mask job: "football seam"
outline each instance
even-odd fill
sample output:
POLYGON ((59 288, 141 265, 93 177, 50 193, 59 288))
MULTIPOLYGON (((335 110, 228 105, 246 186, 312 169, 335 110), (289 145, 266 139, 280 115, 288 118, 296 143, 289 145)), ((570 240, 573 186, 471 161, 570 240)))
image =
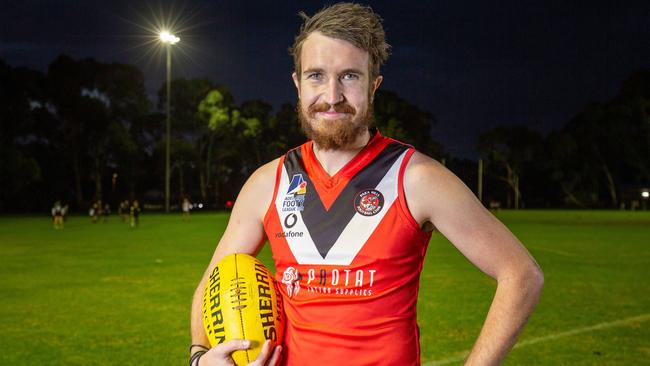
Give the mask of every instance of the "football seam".
MULTIPOLYGON (((243 308, 238 308, 237 311, 239 315, 240 322, 242 334, 244 340, 246 339, 246 335, 243 316, 242 309, 243 308)), ((239 279, 238 271, 238 267, 237 254, 235 254, 235 268, 236 278, 239 279)), ((242 351, 244 351, 246 356, 247 363, 250 363, 249 351, 250 350, 246 349, 242 351)))

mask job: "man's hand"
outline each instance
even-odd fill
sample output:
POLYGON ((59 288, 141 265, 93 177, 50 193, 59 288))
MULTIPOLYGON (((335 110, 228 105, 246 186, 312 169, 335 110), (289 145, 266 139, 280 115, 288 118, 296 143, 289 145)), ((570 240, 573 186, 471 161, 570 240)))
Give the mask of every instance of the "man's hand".
MULTIPOLYGON (((198 363, 198 366, 234 366, 235 364, 231 356, 232 353, 239 350, 244 350, 250 348, 250 341, 246 340, 231 340, 231 341, 217 345, 211 349, 201 357, 198 363)), ((249 363, 249 366, 274 366, 279 363, 282 347, 280 346, 275 346, 272 351, 271 342, 267 340, 264 344, 261 352, 259 355, 253 362, 249 363)))

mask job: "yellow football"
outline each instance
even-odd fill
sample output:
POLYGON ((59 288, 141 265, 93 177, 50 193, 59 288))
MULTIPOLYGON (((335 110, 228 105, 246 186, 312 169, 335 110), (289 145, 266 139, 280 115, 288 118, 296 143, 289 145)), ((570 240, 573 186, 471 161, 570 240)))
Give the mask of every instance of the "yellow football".
POLYGON ((226 342, 235 339, 245 339, 251 341, 251 347, 246 350, 235 351, 232 356, 237 365, 246 365, 256 359, 260 352, 265 341, 270 340, 277 345, 281 344, 284 330, 284 317, 281 297, 272 274, 258 259, 246 254, 232 254, 223 258, 212 270, 204 291, 203 304, 203 324, 211 346, 226 342))

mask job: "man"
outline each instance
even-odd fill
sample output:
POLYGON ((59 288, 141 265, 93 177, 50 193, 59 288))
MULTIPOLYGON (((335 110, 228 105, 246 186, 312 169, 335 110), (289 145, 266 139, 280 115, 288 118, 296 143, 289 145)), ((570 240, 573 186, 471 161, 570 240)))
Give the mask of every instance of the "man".
POLYGON ((102 211, 103 217, 103 221, 105 224, 108 220, 109 215, 110 217, 110 205, 107 203, 106 203, 103 208, 103 213, 102 211))
POLYGON ((139 215, 141 211, 138 200, 134 200, 130 208, 130 225, 131 227, 135 227, 139 226, 139 215))
POLYGON ((182 208, 182 215, 183 221, 189 221, 190 214, 191 204, 188 198, 184 196, 183 201, 181 206, 182 208))
POLYGON ((65 208, 62 206, 60 201, 56 201, 54 205, 51 210, 51 211, 53 218, 53 224, 55 229, 63 229, 64 227, 64 222, 65 208))
POLYGON ((229 224, 195 293, 192 308, 192 354, 191 365, 231 365, 230 353, 250 346, 245 341, 231 341, 207 350, 208 342, 202 327, 201 299, 208 272, 223 256, 236 251, 256 255, 267 238, 272 248, 287 320, 284 344, 274 347, 267 341, 260 356, 252 365, 274 364, 281 358, 286 365, 419 365, 419 334, 415 312, 419 277, 427 245, 434 228, 442 233, 475 265, 498 282, 496 294, 482 330, 465 364, 472 365, 497 365, 512 346, 539 298, 544 277, 535 261, 509 230, 489 213, 462 182, 442 165, 408 146, 383 136, 371 127, 373 95, 383 80, 378 70, 389 54, 380 18, 369 8, 354 4, 340 3, 322 10, 311 18, 306 17, 292 49, 295 65, 293 79, 299 95, 298 110, 303 128, 311 141, 258 169, 245 184, 236 201, 229 224))

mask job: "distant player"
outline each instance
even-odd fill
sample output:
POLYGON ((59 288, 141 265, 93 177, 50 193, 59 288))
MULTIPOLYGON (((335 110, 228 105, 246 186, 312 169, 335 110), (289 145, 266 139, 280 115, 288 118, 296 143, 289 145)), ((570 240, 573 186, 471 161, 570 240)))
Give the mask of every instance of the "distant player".
POLYGON ((94 202, 89 209, 88 213, 91 218, 92 223, 96 223, 97 221, 97 206, 96 202, 94 202))
POLYGON ((110 217, 110 205, 107 203, 106 203, 103 208, 102 215, 103 213, 103 221, 105 224, 108 220, 109 215, 110 217))
POLYGON ((191 204, 188 198, 186 196, 183 200, 181 207, 182 209, 182 213, 183 221, 189 221, 190 216, 191 204))
POLYGON ((120 201, 118 205, 117 212, 118 216, 124 221, 123 217, 124 211, 124 201, 120 201))
POLYGON ((131 227, 135 227, 139 226, 139 217, 141 210, 138 200, 134 200, 130 208, 130 225, 131 227))
POLYGON ((65 223, 67 220, 67 214, 69 211, 69 205, 66 203, 63 207, 63 211, 62 209, 63 215, 63 222, 65 223))
POLYGON ((129 222, 130 210, 129 200, 125 200, 121 202, 120 203, 118 207, 118 213, 121 218, 123 223, 127 223, 129 222))
POLYGON ((89 214, 91 217, 92 223, 97 223, 100 216, 103 216, 103 208, 102 201, 100 200, 96 200, 98 201, 94 202, 90 210, 89 209, 89 214))
POLYGON ((248 348, 242 341, 230 341, 207 350, 208 342, 202 322, 203 289, 210 270, 221 258, 231 253, 257 254, 265 241, 269 241, 276 267, 276 276, 283 299, 286 319, 285 343, 274 348, 268 344, 253 365, 274 364, 281 356, 284 365, 346 365, 403 366, 420 365, 420 343, 416 312, 420 275, 428 242, 434 229, 446 236, 467 259, 499 283, 482 330, 465 365, 494 365, 499 363, 511 348, 538 300, 544 278, 537 264, 515 236, 484 207, 461 181, 441 164, 408 145, 381 135, 372 125, 374 95, 381 83, 380 66, 389 56, 380 19, 370 8, 351 3, 339 3, 322 10, 311 18, 306 16, 292 48, 295 70, 292 76, 298 95, 298 113, 301 124, 310 141, 258 169, 244 185, 236 201, 227 227, 194 296, 191 320, 193 366, 229 365, 229 355, 235 350, 248 348))
POLYGON ((66 208, 62 206, 60 201, 56 201, 53 207, 52 206, 51 212, 53 219, 53 225, 55 229, 63 229, 64 227, 64 219, 66 208))

